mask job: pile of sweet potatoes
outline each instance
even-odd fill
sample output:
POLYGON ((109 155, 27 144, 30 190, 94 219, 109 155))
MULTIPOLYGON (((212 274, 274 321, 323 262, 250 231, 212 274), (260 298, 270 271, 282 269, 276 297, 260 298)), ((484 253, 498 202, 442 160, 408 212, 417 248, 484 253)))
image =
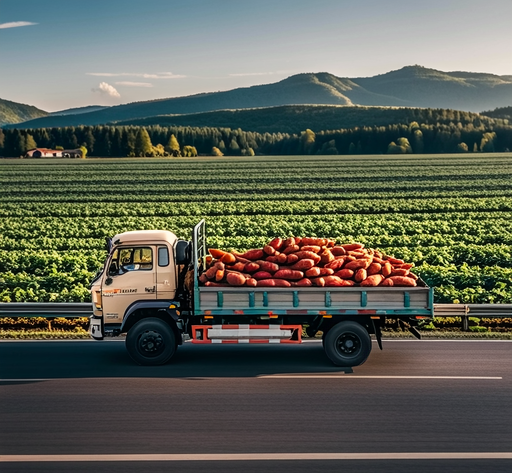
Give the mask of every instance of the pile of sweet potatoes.
POLYGON ((298 287, 318 286, 323 287, 365 286, 369 287, 382 286, 416 286, 418 277, 409 271, 414 265, 383 254, 377 250, 367 249, 361 244, 355 243, 338 245, 332 240, 321 238, 307 238, 292 237, 285 239, 275 238, 261 249, 252 249, 242 253, 234 251, 228 252, 216 249, 210 249, 211 258, 208 259, 208 268, 199 276, 199 281, 206 286, 298 287))

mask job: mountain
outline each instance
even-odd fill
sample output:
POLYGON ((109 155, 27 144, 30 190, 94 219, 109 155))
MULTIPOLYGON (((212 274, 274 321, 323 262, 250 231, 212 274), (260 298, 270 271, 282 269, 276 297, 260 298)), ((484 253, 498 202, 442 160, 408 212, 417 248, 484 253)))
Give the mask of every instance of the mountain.
POLYGON ((73 115, 92 112, 105 109, 106 108, 110 108, 106 106, 92 105, 93 106, 88 106, 76 108, 67 109, 60 111, 55 112, 51 112, 48 116, 54 116, 73 115))
POLYGON ((505 107, 497 108, 491 111, 485 111, 481 113, 484 115, 493 118, 499 119, 503 119, 508 120, 512 122, 512 106, 508 106, 510 107, 505 107))
POLYGON ((303 105, 307 104, 418 107, 453 109, 468 111, 477 111, 512 104, 512 77, 489 74, 464 72, 444 72, 419 66, 408 66, 398 70, 367 78, 340 78, 328 73, 305 73, 292 76, 276 83, 236 89, 223 92, 206 93, 189 96, 126 104, 81 114, 47 117, 29 121, 17 126, 27 128, 55 127, 104 124, 171 114, 187 114, 220 110, 232 110, 290 105, 303 105))
POLYGON ((308 128, 316 132, 346 128, 381 126, 396 124, 408 124, 415 122, 426 124, 448 124, 452 122, 460 123, 465 126, 470 123, 477 128, 482 124, 491 127, 502 122, 470 112, 463 112, 441 109, 428 109, 401 107, 338 106, 334 105, 285 105, 273 107, 252 109, 226 110, 179 115, 165 115, 117 122, 118 125, 149 126, 153 125, 227 128, 264 133, 299 133, 308 128))
POLYGON ((0 126, 8 124, 13 124, 47 116, 48 113, 33 106, 27 105, 6 100, 0 99, 0 126))

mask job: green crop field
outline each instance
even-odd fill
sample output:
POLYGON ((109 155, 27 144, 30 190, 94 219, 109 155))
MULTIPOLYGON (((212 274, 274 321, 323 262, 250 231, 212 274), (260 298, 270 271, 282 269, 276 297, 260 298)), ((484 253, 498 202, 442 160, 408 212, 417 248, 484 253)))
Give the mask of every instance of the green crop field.
POLYGON ((126 230, 147 229, 167 229, 188 240, 192 227, 202 218, 206 218, 210 247, 246 249, 260 246, 275 236, 325 236, 344 242, 360 242, 416 264, 415 272, 436 289, 436 301, 441 302, 512 302, 512 154, 478 154, 472 155, 356 156, 347 157, 326 156, 177 159, 11 160, 0 160, 0 301, 85 301, 89 299, 88 283, 105 258, 104 239, 126 230))

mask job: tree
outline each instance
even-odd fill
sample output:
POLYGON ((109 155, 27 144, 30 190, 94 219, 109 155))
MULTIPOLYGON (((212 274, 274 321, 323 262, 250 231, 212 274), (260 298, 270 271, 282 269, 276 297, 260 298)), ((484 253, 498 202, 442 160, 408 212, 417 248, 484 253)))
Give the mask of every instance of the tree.
POLYGON ((469 149, 466 143, 462 142, 457 145, 457 152, 461 153, 465 153, 469 151, 469 149))
POLYGON ((171 134, 169 140, 165 149, 169 154, 170 155, 176 157, 180 157, 181 155, 180 146, 178 141, 174 134, 171 134))
POLYGON ((309 129, 304 130, 306 131, 301 132, 301 138, 300 136, 301 145, 301 149, 303 154, 312 154, 314 148, 316 136, 314 132, 309 129))
POLYGON ((146 129, 141 127, 139 128, 136 136, 135 141, 134 151, 136 156, 140 156, 144 157, 147 156, 151 156, 153 149, 150 137, 146 129))
POLYGON ((27 133, 25 141, 25 152, 26 152, 32 149, 37 148, 37 145, 32 135, 28 133, 27 133))
POLYGON ((222 156, 224 155, 220 149, 214 146, 212 149, 211 154, 214 156, 222 156))
POLYGON ((419 129, 415 129, 413 133, 413 146, 412 146, 414 153, 418 154, 422 154, 424 151, 423 132, 419 129))
POLYGON ((86 159, 87 152, 87 148, 85 146, 81 146, 79 149, 81 150, 81 157, 82 159, 86 159))
POLYGON ((237 142, 237 140, 233 137, 230 144, 229 149, 229 155, 239 155, 241 154, 240 147, 237 142))
POLYGON ((187 145, 183 147, 183 150, 182 155, 185 157, 196 157, 197 155, 197 151, 195 147, 193 146, 187 145))

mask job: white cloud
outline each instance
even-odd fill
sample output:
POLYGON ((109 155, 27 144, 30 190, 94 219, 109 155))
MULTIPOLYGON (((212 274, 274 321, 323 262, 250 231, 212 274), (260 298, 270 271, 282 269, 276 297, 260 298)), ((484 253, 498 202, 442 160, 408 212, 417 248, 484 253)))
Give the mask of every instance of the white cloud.
POLYGON ((132 87, 143 87, 148 88, 153 87, 153 84, 145 82, 135 82, 125 81, 121 81, 119 82, 115 82, 116 86, 117 85, 132 87))
POLYGON ((37 25, 38 23, 29 22, 25 21, 19 21, 15 22, 11 22, 5 23, 0 24, 0 29, 3 29, 21 27, 26 26, 37 25))
POLYGON ((119 73, 99 72, 90 72, 86 75, 106 77, 138 77, 148 79, 174 79, 185 78, 185 75, 178 75, 171 72, 165 72, 149 74, 147 73, 133 73, 123 72, 119 73))
POLYGON ((96 93, 100 93, 102 95, 107 95, 111 97, 120 98, 121 96, 117 90, 111 85, 105 82, 101 82, 98 88, 93 88, 92 91, 96 93))

